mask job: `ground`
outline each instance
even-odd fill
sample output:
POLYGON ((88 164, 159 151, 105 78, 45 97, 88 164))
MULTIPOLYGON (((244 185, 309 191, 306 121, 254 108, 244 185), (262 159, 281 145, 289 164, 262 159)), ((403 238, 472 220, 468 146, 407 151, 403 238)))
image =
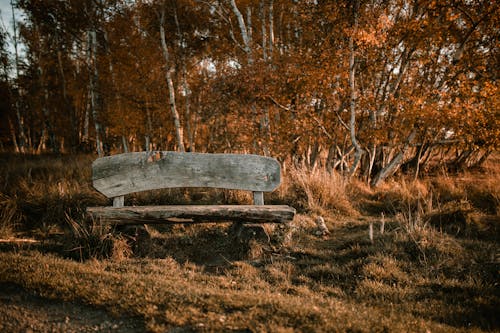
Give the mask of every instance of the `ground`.
POLYGON ((119 332, 129 333, 145 331, 144 324, 140 319, 126 316, 115 316, 104 310, 77 302, 67 302, 59 300, 53 300, 38 296, 12 283, 1 283, 0 288, 0 332, 21 332, 25 333, 36 332, 119 332))
MULTIPOLYGON (((0 332, 327 332, 499 332, 500 291, 498 280, 500 268, 500 179, 497 159, 488 170, 477 174, 437 175, 416 180, 403 175, 376 188, 354 179, 348 182, 334 173, 305 170, 289 171, 279 189, 265 200, 271 204, 287 204, 297 209, 298 214, 290 224, 272 231, 270 241, 265 234, 241 241, 233 237, 230 223, 175 224, 150 226, 150 237, 138 247, 131 237, 86 219, 85 207, 109 205, 90 185, 92 156, 74 157, 31 157, 10 155, 0 162, 0 332), (329 231, 320 230, 317 224, 318 216, 322 216, 329 231)), ((177 190, 133 195, 126 199, 128 205, 225 203, 246 204, 252 197, 238 192, 177 190)))
POLYGON ((453 237, 427 229, 408 238, 400 222, 393 218, 378 219, 365 216, 353 218, 326 218, 331 234, 321 236, 311 216, 299 215, 293 223, 295 230, 287 247, 263 246, 238 247, 227 233, 229 229, 213 225, 152 229, 152 243, 148 253, 135 256, 83 261, 60 258, 65 250, 48 242, 3 244, 0 253, 0 274, 7 282, 0 283, 0 332, 204 332, 235 331, 260 332, 266 330, 266 325, 274 325, 270 331, 290 330, 323 332, 356 330, 360 332, 381 331, 393 332, 410 329, 421 332, 494 331, 500 327, 494 313, 499 300, 495 277, 498 272, 498 243, 493 239, 487 242, 453 237), (493 251, 493 256, 487 259, 484 254, 493 251))

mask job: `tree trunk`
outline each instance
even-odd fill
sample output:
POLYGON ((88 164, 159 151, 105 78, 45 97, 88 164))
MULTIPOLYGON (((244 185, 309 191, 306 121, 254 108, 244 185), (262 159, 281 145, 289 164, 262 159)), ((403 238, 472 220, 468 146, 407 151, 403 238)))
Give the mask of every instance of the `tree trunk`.
MULTIPOLYGON (((16 112, 19 130, 19 139, 18 148, 19 152, 24 153, 26 148, 27 141, 25 132, 24 125, 23 117, 21 116, 20 105, 20 93, 18 88, 15 97, 14 105, 16 112)), ((14 2, 11 0, 10 2, 12 14, 13 26, 13 40, 15 55, 15 62, 16 78, 18 82, 20 78, 19 67, 18 39, 17 41, 17 27, 15 15, 14 10, 14 2)))
POLYGON ((48 136, 49 146, 53 153, 59 153, 58 145, 56 141, 56 137, 52 126, 49 108, 48 107, 49 101, 48 103, 49 97, 49 91, 45 83, 43 70, 40 67, 39 69, 41 77, 41 86, 43 87, 44 95, 44 99, 42 109, 44 117, 44 130, 46 131, 48 136))
POLYGON ((252 64, 253 62, 253 57, 251 47, 251 42, 250 37, 248 33, 247 27, 244 20, 243 16, 239 10, 235 2, 235 0, 229 0, 232 10, 237 19, 241 34, 243 42, 243 49, 247 56, 247 60, 248 64, 252 64))
POLYGON ((274 19, 273 14, 274 16, 273 0, 270 0, 269 3, 269 60, 272 60, 273 49, 274 43, 274 19))
POLYGON ((387 178, 394 174, 399 168, 403 162, 404 156, 410 144, 414 139, 416 135, 416 130, 412 130, 400 152, 388 163, 388 165, 383 168, 379 172, 372 180, 370 184, 372 187, 376 187, 383 181, 387 178))
POLYGON ((263 111, 263 114, 261 120, 261 125, 263 132, 262 145, 262 149, 265 157, 266 156, 270 156, 271 153, 269 149, 269 144, 271 141, 270 119, 269 114, 269 110, 266 106, 263 111))
POLYGON ((70 142, 69 143, 70 149, 73 153, 78 140, 77 136, 77 132, 76 119, 74 110, 69 100, 67 90, 67 84, 62 59, 62 54, 60 46, 57 51, 58 65, 59 69, 59 73, 61 77, 61 86, 63 95, 63 99, 64 111, 68 112, 69 116, 71 129, 69 135, 70 142))
POLYGON ((99 118, 98 105, 98 92, 97 87, 98 79, 97 56, 97 41, 95 28, 88 31, 88 38, 89 46, 88 53, 89 63, 91 67, 90 70, 89 80, 90 100, 90 105, 93 119, 95 124, 96 146, 97 152, 99 157, 104 156, 101 138, 102 127, 99 118))
POLYGON ((146 151, 150 151, 151 149, 150 145, 151 145, 152 128, 152 124, 151 113, 149 106, 149 102, 147 98, 146 99, 145 103, 147 122, 147 133, 145 136, 145 145, 146 151))
POLYGON ((261 0, 259 8, 260 14, 259 12, 261 22, 262 40, 262 56, 264 61, 267 61, 267 34, 266 21, 265 8, 265 4, 264 0, 261 0))
POLYGON ((251 42, 253 39, 253 35, 252 18, 252 14, 251 7, 249 6, 247 6, 246 11, 247 9, 246 16, 247 14, 246 28, 247 26, 248 40, 251 42))
POLYGON ((367 166, 366 176, 366 180, 368 184, 372 173, 373 167, 374 166, 377 153, 377 147, 374 143, 371 150, 372 151, 368 151, 369 155, 368 168, 367 166))
MULTIPOLYGON (((353 175, 358 167, 362 156, 364 152, 357 140, 356 135, 356 100, 357 98, 355 80, 355 60, 354 37, 352 32, 349 38, 349 48, 350 52, 349 65, 349 75, 350 97, 350 134, 351 142, 355 149, 354 160, 350 170, 350 175, 353 175)), ((353 25, 354 31, 356 31, 358 22, 358 18, 357 17, 358 13, 359 1, 355 0, 353 4, 353 25)))
POLYGON ((187 74, 186 63, 184 58, 182 66, 182 83, 185 94, 185 112, 186 126, 188 138, 189 151, 194 152, 195 150, 194 135, 193 130, 191 125, 192 121, 191 116, 191 110, 190 95, 189 88, 187 82, 187 74))
POLYGON ((165 3, 164 3, 161 10, 160 23, 160 31, 161 45, 165 62, 166 71, 165 76, 166 81, 168 90, 169 98, 169 102, 171 113, 173 118, 178 148, 180 152, 185 152, 183 133, 183 128, 181 127, 179 114, 176 107, 175 94, 175 90, 172 78, 172 73, 174 70, 170 65, 170 57, 166 41, 164 26, 165 14, 165 3))
POLYGON ((120 117, 120 124, 122 135, 122 146, 124 153, 129 152, 129 149, 126 137, 129 133, 126 133, 124 120, 122 114, 122 99, 118 88, 116 82, 116 75, 115 75, 113 63, 109 46, 108 36, 106 31, 104 31, 105 49, 109 60, 108 65, 109 70, 111 78, 111 89, 116 102, 116 106, 120 117))
POLYGON ((9 119, 9 127, 11 134, 15 151, 17 153, 21 152, 17 142, 17 139, 14 127, 10 118, 9 119))
POLYGON ((177 32, 177 36, 181 49, 182 76, 182 86, 184 91, 185 97, 185 118, 188 140, 188 150, 193 152, 195 149, 193 139, 193 133, 191 127, 190 104, 190 93, 187 81, 187 71, 185 51, 185 43, 184 38, 181 31, 179 22, 176 8, 174 8, 174 18, 177 32))
POLYGON ((122 145, 123 151, 124 153, 128 153, 129 152, 128 143, 127 145, 127 140, 124 135, 121 136, 122 140, 122 145))
POLYGON ((90 115, 90 111, 89 113, 90 107, 90 102, 88 96, 87 97, 87 101, 85 104, 85 110, 83 124, 83 130, 82 139, 81 139, 85 146, 85 149, 88 149, 89 143, 89 133, 90 115))

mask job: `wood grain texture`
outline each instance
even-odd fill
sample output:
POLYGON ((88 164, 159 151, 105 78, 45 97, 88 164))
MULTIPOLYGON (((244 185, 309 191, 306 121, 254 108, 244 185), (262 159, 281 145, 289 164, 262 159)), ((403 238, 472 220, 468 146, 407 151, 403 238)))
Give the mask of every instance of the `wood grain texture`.
POLYGON ((123 196, 114 197, 113 200, 113 207, 123 207, 124 205, 124 196, 122 195, 123 196))
POLYGON ((254 205, 264 205, 264 199, 263 192, 259 191, 254 191, 253 194, 253 201, 254 205))
POLYGON ((234 189, 256 191, 273 191, 280 183, 280 165, 275 159, 256 155, 234 154, 215 154, 193 153, 163 152, 134 152, 99 158, 92 163, 92 172, 93 184, 96 189, 108 197, 115 197, 136 192, 165 188, 186 187, 202 187, 234 189))
POLYGON ((216 222, 220 221, 235 222, 268 223, 284 223, 292 220, 295 214, 295 209, 285 205, 263 205, 259 206, 251 205, 173 205, 171 206, 136 206, 114 207, 91 207, 87 208, 87 212, 96 219, 104 223, 119 224, 162 223, 168 222, 173 223, 187 223, 216 222))

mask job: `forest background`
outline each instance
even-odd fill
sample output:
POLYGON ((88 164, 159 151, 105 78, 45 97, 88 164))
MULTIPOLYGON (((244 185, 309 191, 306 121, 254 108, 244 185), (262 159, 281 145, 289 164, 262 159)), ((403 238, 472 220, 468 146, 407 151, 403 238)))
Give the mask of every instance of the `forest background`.
MULTIPOLYGON (((159 0, 149 1, 101 0, 0 0, 2 16, 17 18, 0 25, 0 331, 94 331, 103 330, 171 332, 291 332, 480 332, 499 331, 500 212, 499 99, 498 88, 500 12, 497 1, 451 0, 331 0, 159 0), (88 219, 85 208, 111 204, 92 187, 91 165, 97 156, 143 150, 250 153, 277 157, 283 168, 282 183, 276 191, 266 194, 266 203, 291 205, 298 213, 288 225, 278 225, 262 239, 237 237, 230 223, 149 225, 144 242, 88 219)), ((172 189, 133 194, 126 197, 126 205, 202 204, 248 204, 253 201, 249 192, 199 189, 172 189)))
POLYGON ((499 55, 499 7, 497 1, 467 1, 393 0, 389 1, 197 0, 130 1, 122 0, 78 0, 62 1, 21 0, 11 2, 13 9, 24 15, 0 31, 0 150, 28 153, 95 151, 101 156, 119 151, 162 150, 253 153, 277 157, 282 163, 299 162, 311 167, 318 165, 360 177, 375 186, 401 168, 415 174, 435 166, 460 169, 481 165, 498 147, 500 128, 498 83, 499 55))

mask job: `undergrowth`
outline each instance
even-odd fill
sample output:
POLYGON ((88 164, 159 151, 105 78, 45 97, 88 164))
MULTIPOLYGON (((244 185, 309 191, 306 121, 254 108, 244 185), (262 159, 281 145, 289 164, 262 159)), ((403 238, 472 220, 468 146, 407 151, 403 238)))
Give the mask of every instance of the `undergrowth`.
MULTIPOLYGON (((142 318, 150 331, 161 332, 170 330, 203 332, 228 331, 267 331, 271 332, 308 331, 323 332, 344 331, 488 331, 500 329, 500 322, 496 314, 500 301, 498 278, 500 263, 498 240, 500 178, 497 173, 481 174, 437 175, 416 180, 401 176, 373 189, 358 180, 322 170, 297 167, 288 170, 279 189, 265 196, 265 202, 289 204, 299 211, 291 225, 269 229, 270 240, 244 242, 231 236, 232 224, 168 225, 149 226, 147 249, 137 249, 131 239, 141 237, 139 228, 130 233, 102 226, 84 216, 85 206, 109 205, 110 201, 92 189, 90 178, 91 156, 22 156, 0 155, 0 237, 4 239, 28 235, 42 241, 28 246, 0 244, 0 282, 14 282, 45 297, 84 301, 117 313, 125 313, 142 318), (316 216, 323 216, 330 233, 317 235, 316 216)), ((136 194, 126 198, 126 204, 251 203, 251 195, 240 191, 193 189, 173 189, 136 194)))

